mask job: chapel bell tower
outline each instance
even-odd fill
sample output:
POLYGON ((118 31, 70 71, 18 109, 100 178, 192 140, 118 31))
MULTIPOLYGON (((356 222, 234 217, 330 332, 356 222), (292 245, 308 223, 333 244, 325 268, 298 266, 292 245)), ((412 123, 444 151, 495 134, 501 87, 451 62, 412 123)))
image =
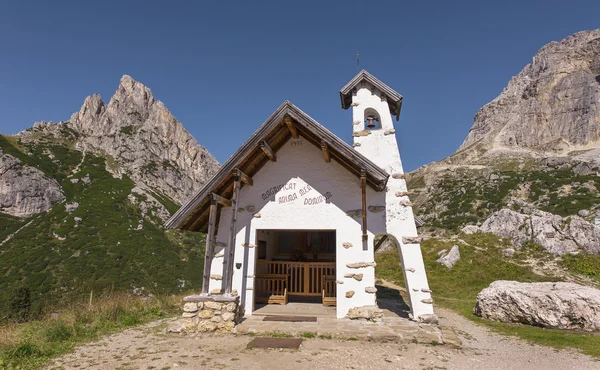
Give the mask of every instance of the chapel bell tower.
POLYGON ((399 120, 403 97, 395 91, 363 69, 340 90, 342 109, 352 108, 353 148, 390 174, 386 188, 386 233, 394 237, 397 241, 412 313, 414 319, 420 321, 435 321, 431 296, 423 261, 411 203, 408 197, 406 182, 395 134, 393 119, 399 120))

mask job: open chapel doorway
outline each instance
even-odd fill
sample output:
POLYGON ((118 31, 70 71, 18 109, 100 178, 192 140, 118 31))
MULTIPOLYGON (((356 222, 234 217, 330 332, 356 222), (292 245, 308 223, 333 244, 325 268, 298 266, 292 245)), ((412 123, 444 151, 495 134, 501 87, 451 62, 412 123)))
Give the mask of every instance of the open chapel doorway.
POLYGON ((336 230, 276 230, 257 230, 256 272, 254 282, 255 303, 277 304, 285 305, 289 302, 305 302, 320 303, 324 306, 335 306, 336 294, 336 230))

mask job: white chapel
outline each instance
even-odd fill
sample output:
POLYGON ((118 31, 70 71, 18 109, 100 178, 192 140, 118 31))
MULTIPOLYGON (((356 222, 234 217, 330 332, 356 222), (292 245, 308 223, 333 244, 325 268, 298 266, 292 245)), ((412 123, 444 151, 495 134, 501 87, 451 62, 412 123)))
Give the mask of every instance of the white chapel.
POLYGON ((342 109, 352 109, 352 145, 347 144, 290 102, 284 102, 230 158, 213 178, 181 207, 166 224, 167 228, 206 232, 206 252, 202 293, 186 298, 186 302, 222 302, 222 306, 214 306, 225 311, 225 304, 235 303, 237 315, 251 316, 258 305, 272 304, 285 305, 296 300, 334 307, 337 318, 344 318, 353 310, 377 306, 374 253, 386 237, 395 240, 401 256, 399 267, 403 269, 412 317, 418 321, 429 321, 434 315, 431 296, 397 142, 394 120, 399 121, 402 104, 402 96, 363 69, 339 91, 342 109))

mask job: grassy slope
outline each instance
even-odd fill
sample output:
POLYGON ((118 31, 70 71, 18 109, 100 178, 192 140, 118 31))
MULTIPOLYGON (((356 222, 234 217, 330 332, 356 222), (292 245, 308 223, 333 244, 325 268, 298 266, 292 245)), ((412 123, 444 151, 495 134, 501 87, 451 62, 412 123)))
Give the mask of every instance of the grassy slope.
POLYGON ((71 214, 66 212, 64 204, 58 204, 48 212, 24 221, 4 216, 0 228, 0 236, 8 234, 27 222, 33 222, 0 247, 0 318, 6 315, 10 293, 17 287, 26 286, 31 290, 33 312, 40 311, 45 305, 55 305, 67 298, 76 299, 89 295, 92 290, 96 295, 109 290, 120 291, 144 288, 145 293, 161 294, 178 292, 201 284, 202 276, 204 236, 199 233, 166 232, 155 225, 142 219, 140 212, 126 199, 134 184, 129 178, 115 179, 105 169, 104 158, 88 155, 73 178, 80 178, 89 173, 92 184, 86 185, 81 182, 74 184, 67 177, 82 159, 81 153, 64 146, 50 143, 33 146, 22 145, 13 139, 0 136, 0 145, 5 153, 10 153, 30 165, 36 166, 61 183, 68 203, 79 202, 79 207, 71 214), (142 220, 143 230, 135 230, 142 220), (47 157, 49 152, 55 155, 54 160, 47 157), (75 217, 81 218, 82 222, 76 222, 75 217), (56 236, 67 238, 60 241, 56 236))
MULTIPOLYGON (((512 263, 501 255, 501 251, 506 242, 488 234, 460 235, 470 246, 460 245, 461 260, 450 270, 436 262, 438 251, 451 247, 456 242, 428 239, 421 244, 433 298, 436 305, 452 309, 471 320, 489 327, 498 332, 509 335, 514 335, 529 341, 558 348, 577 348, 590 355, 600 358, 600 335, 586 333, 551 330, 524 325, 515 325, 486 321, 472 314, 478 292, 487 287, 495 280, 513 280, 525 282, 552 281, 553 278, 536 275, 528 268, 512 263)), ((376 276, 403 286, 404 284, 397 251, 376 254, 377 267, 376 276)))
POLYGON ((414 190, 411 194, 411 199, 417 199, 422 191, 427 196, 426 201, 416 205, 415 210, 417 214, 424 216, 431 214, 437 214, 428 222, 432 227, 455 230, 468 223, 476 223, 485 220, 490 214, 507 206, 508 197, 511 192, 523 185, 528 185, 530 189, 527 201, 536 206, 536 208, 562 216, 576 215, 580 210, 589 209, 595 205, 600 204, 600 177, 593 175, 577 175, 570 169, 562 169, 545 172, 532 169, 520 172, 507 169, 494 171, 494 180, 490 180, 473 171, 454 172, 443 174, 435 189, 425 189, 425 184, 422 176, 416 176, 409 179, 408 188, 414 190), (565 184, 573 186, 572 192, 568 194, 560 191, 565 184), (586 183, 591 187, 595 187, 596 191, 591 190, 581 185, 586 183))
POLYGON ((60 317, 53 319, 48 317, 23 324, 0 326, 0 369, 30 369, 37 368, 45 364, 52 358, 64 353, 70 352, 76 345, 95 340, 104 335, 175 314, 179 311, 181 297, 144 299, 122 294, 112 294, 98 298, 93 305, 89 306, 87 301, 74 303, 60 310, 60 317))

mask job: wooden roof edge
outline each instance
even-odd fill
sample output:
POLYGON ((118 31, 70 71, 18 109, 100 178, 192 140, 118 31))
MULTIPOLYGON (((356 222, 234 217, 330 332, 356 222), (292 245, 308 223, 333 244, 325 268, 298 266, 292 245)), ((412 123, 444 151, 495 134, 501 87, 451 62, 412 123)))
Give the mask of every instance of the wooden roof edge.
POLYGON ((391 114, 395 115, 397 120, 399 120, 400 113, 402 105, 403 96, 398 93, 390 87, 365 70, 363 69, 344 86, 340 91, 340 96, 342 109, 348 109, 351 105, 346 98, 359 83, 363 81, 366 81, 381 91, 387 98, 391 114))
POLYGON ((214 176, 194 195, 187 200, 180 208, 165 224, 166 229, 180 228, 183 223, 215 188, 219 184, 239 165, 241 160, 271 132, 283 119, 287 115, 307 129, 313 131, 318 135, 324 138, 332 147, 358 167, 363 168, 375 179, 378 186, 376 190, 381 191, 385 189, 389 174, 335 135, 289 101, 285 101, 251 136, 226 162, 214 176))

